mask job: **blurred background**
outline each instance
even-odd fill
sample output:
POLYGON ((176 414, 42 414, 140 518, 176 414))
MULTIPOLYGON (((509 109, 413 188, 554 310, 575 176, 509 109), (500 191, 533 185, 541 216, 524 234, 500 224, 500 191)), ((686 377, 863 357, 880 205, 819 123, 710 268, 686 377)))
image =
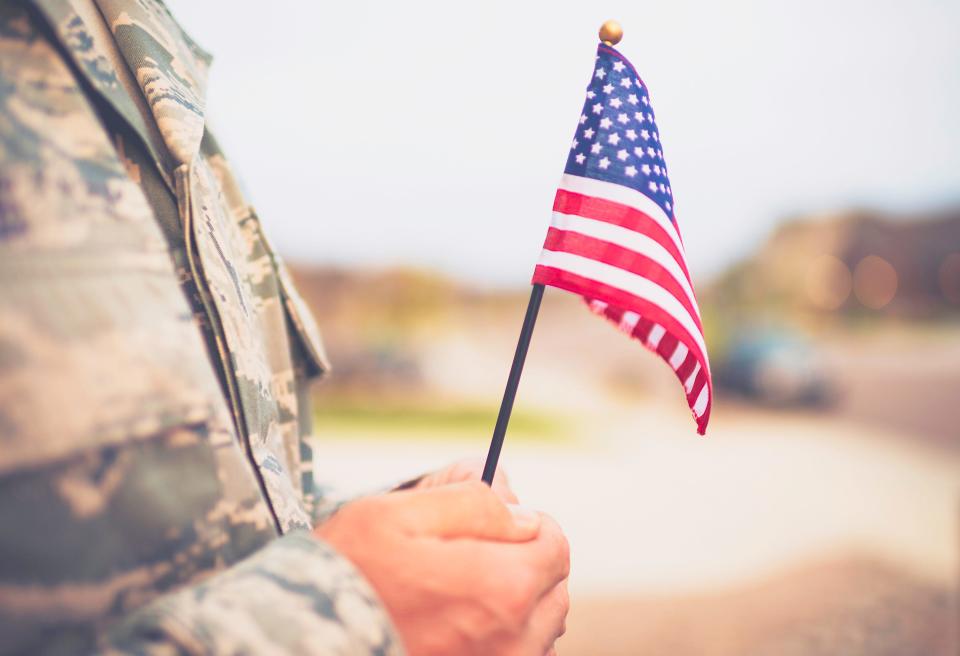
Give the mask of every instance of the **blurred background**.
POLYGON ((215 54, 208 103, 215 131, 242 174, 277 249, 287 258, 325 333, 336 373, 316 388, 317 476, 332 487, 359 491, 486 451, 527 298, 528 284, 593 62, 596 28, 612 16, 626 29, 621 48, 651 87, 688 255, 704 314, 718 393, 708 438, 699 438, 669 367, 589 313, 577 298, 549 289, 533 341, 502 461, 524 502, 557 516, 571 540, 573 608, 561 654, 759 654, 958 654, 960 543, 960 105, 960 3, 943 1, 691 2, 269 3, 167 1, 197 42, 215 54))

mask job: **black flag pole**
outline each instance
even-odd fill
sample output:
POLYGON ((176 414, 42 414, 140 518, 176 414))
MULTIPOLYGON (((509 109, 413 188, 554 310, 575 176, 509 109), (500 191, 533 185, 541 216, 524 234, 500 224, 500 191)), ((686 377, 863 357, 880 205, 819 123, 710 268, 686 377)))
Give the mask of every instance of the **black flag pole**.
POLYGON ((538 314, 544 290, 544 284, 533 284, 525 316, 500 408, 481 480, 491 486, 495 474, 505 435, 516 395, 525 360, 538 314))
MULTIPOLYGON (((506 386, 481 479, 488 485, 492 485, 502 447, 527 353, 544 291, 544 284, 533 284, 530 298, 506 386)), ((615 20, 605 21, 599 31, 599 38, 605 45, 612 46, 622 40, 623 30, 615 20)))

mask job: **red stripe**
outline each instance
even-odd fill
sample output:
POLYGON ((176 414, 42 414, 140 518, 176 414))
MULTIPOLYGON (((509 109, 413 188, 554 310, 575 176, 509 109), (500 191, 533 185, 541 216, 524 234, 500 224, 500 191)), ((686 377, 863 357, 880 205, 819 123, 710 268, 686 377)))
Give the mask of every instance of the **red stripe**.
POLYGON ((647 340, 654 325, 653 321, 641 317, 632 335, 637 339, 645 343, 647 340))
POLYGON ((681 303, 701 332, 703 328, 698 312, 681 285, 669 271, 653 259, 617 244, 574 232, 551 227, 548 231, 544 244, 544 248, 551 251, 561 251, 577 255, 607 264, 633 273, 649 280, 665 289, 681 303))
POLYGON ((703 387, 707 381, 707 377, 701 365, 701 370, 697 373, 690 391, 687 395, 688 402, 693 405, 697 399, 703 387))
POLYGON ((610 320, 615 323, 619 324, 622 318, 625 311, 623 308, 612 306, 608 306, 604 311, 604 315, 610 320))
POLYGON ((695 405, 696 401, 705 385, 708 387, 708 399, 703 416, 698 419, 698 431, 703 435, 711 413, 713 396, 712 383, 709 377, 705 374, 703 369, 698 373, 691 393, 687 398, 691 409, 695 405))
MULTIPOLYGON (((698 433, 704 434, 713 398, 712 383, 706 373, 708 369, 705 356, 690 334, 675 317, 650 301, 619 289, 558 268, 536 265, 532 282, 552 286, 582 295, 589 299, 598 299, 615 306, 636 312, 646 319, 661 325, 667 331, 660 343, 669 336, 683 342, 701 365, 693 390, 687 397, 688 405, 692 408, 704 384, 708 386, 707 406, 702 417, 695 417, 698 425, 698 433)), ((686 381, 681 379, 681 386, 686 381)))
POLYGON ((661 339, 657 347, 657 351, 660 356, 669 363, 678 343, 678 338, 669 332, 667 332, 661 339))
POLYGON ((610 223, 646 235, 658 243, 673 257, 689 282, 691 278, 683 255, 673 240, 664 228, 648 215, 630 206, 572 192, 558 188, 553 207, 554 211, 610 223))
POLYGON ((676 369, 676 372, 681 381, 685 382, 696 366, 696 359, 689 351, 684 360, 681 364, 679 368, 676 369))

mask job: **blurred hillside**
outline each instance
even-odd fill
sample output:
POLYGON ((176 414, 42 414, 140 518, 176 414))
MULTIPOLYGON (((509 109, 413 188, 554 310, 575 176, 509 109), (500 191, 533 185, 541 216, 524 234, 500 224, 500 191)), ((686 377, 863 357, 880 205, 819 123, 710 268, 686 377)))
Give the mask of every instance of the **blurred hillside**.
MULTIPOLYGON (((960 447, 960 431, 952 402, 960 390, 960 208, 921 216, 890 216, 864 210, 795 219, 776 231, 756 252, 699 290, 719 393, 733 403, 807 407, 882 426, 896 426, 938 444, 960 447)), ((293 268, 299 286, 320 321, 336 372, 318 395, 319 412, 338 425, 369 421, 368 429, 383 424, 486 431, 492 423, 527 299, 527 290, 480 290, 430 272, 405 269, 362 271, 300 266, 293 268)), ((526 372, 515 431, 544 432, 558 412, 594 407, 608 399, 661 399, 669 411, 685 411, 666 367, 587 312, 578 298, 552 289, 545 298, 526 372)))
POLYGON ((928 214, 891 215, 865 210, 796 218, 783 224, 756 253, 726 271, 702 290, 703 301, 710 307, 742 316, 782 316, 806 311, 822 317, 833 314, 843 317, 898 317, 910 319, 948 318, 960 316, 960 208, 952 208, 928 214))

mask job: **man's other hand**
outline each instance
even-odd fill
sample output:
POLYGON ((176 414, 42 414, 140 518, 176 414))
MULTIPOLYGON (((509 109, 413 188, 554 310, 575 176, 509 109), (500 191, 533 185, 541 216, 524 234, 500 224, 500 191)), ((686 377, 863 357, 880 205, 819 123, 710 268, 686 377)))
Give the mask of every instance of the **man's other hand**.
MULTIPOLYGON (((413 489, 426 489, 456 483, 481 480, 482 473, 484 468, 484 460, 479 458, 471 458, 455 462, 448 466, 435 472, 425 475, 417 481, 413 489)), ((502 467, 498 467, 491 487, 495 494, 504 502, 510 504, 517 504, 518 500, 509 483, 508 478, 502 467)))
POLYGON ((462 654, 543 656, 552 653, 555 640, 563 633, 569 604, 566 587, 569 565, 569 546, 558 525, 545 515, 505 504, 482 482, 466 482, 398 492, 361 499, 346 506, 314 532, 357 565, 377 591, 395 623, 410 656, 462 654))

